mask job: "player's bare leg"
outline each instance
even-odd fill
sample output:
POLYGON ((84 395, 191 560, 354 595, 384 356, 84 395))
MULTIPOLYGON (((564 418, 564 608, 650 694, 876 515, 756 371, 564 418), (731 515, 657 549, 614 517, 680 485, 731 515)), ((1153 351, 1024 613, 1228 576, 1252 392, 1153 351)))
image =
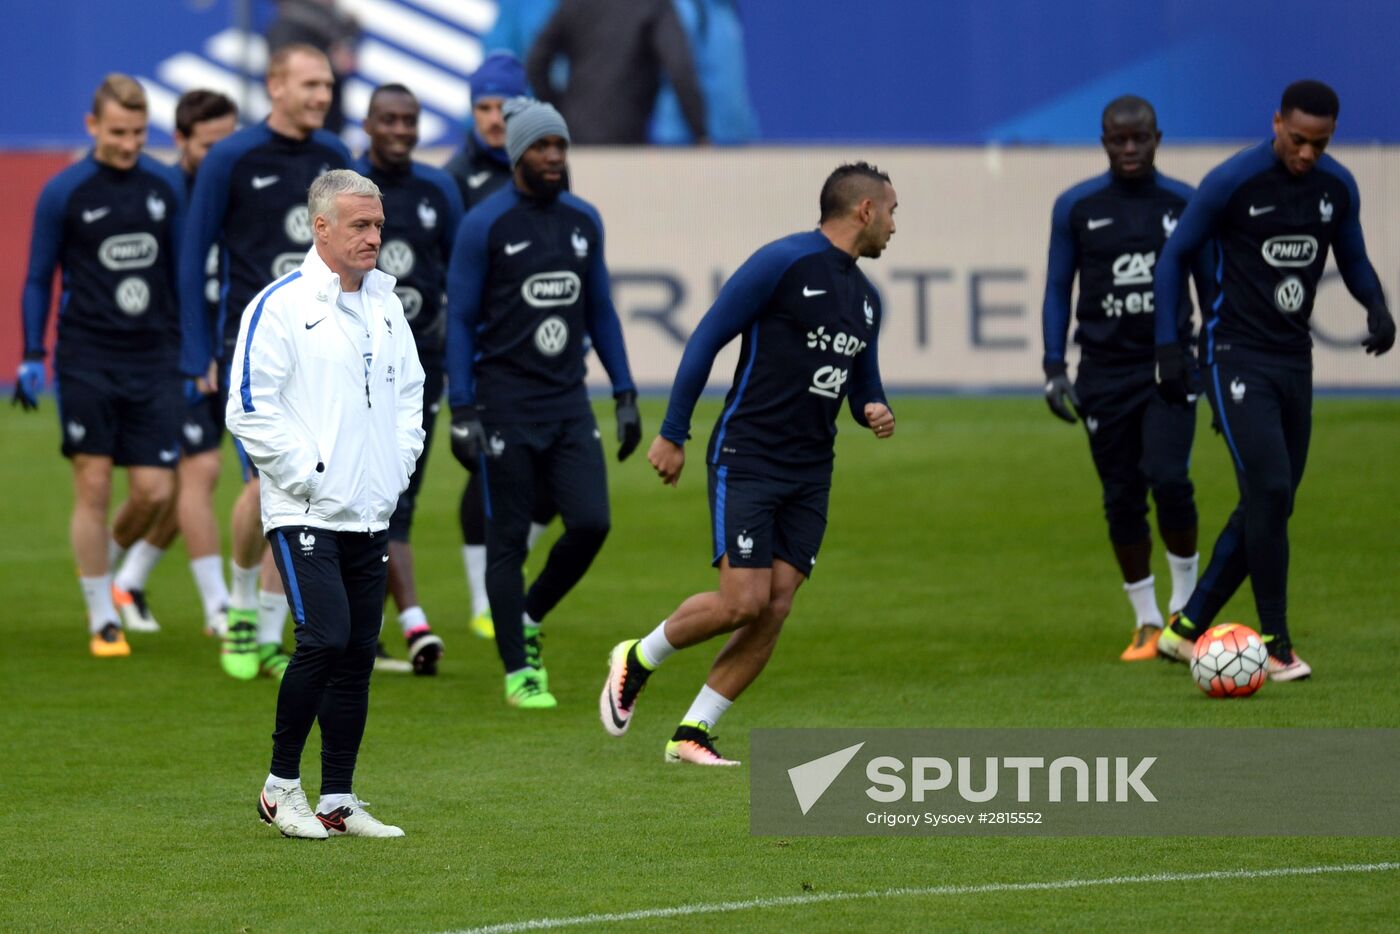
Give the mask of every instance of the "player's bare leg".
MULTIPOLYGON (((143 536, 128 549, 119 567, 113 567, 113 598, 125 629, 132 632, 158 633, 160 627, 149 606, 145 591, 148 578, 178 534, 178 527, 175 503, 178 493, 172 489, 171 499, 157 514, 143 536)), ((115 525, 129 521, 127 515, 133 506, 128 500, 119 510, 115 525)))
POLYGON ((249 680, 256 677, 260 669, 259 646, 259 578, 268 583, 262 567, 265 545, 261 527, 260 490, 259 479, 255 476, 245 484, 234 506, 231 518, 231 552, 233 585, 231 591, 228 631, 223 640, 221 663, 226 673, 241 680, 249 680))
POLYGON ((185 540, 191 570, 205 610, 205 634, 221 636, 227 631, 227 614, 230 598, 222 567, 220 529, 214 509, 214 497, 221 470, 221 452, 217 449, 182 458, 177 468, 178 488, 176 506, 178 527, 185 540))

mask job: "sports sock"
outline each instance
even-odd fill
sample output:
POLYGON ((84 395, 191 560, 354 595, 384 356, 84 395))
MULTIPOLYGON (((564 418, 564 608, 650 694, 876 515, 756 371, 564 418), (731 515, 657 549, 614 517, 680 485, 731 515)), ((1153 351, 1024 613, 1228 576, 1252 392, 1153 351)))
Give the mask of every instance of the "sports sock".
POLYGON ((258 621, 258 643, 282 645, 284 624, 290 608, 285 595, 260 590, 257 595, 258 621))
POLYGON ((112 582, 111 574, 95 577, 79 579, 88 614, 90 633, 97 633, 108 623, 119 623, 119 617, 112 600, 111 590, 112 582))
POLYGON ((230 604, 233 608, 241 610, 252 610, 258 608, 258 586, 260 571, 260 567, 256 565, 251 568, 244 568, 238 565, 235 561, 231 561, 232 579, 231 597, 230 604))
POLYGON ((678 651, 667 639, 665 633, 666 620, 663 620, 653 631, 641 639, 638 646, 638 656, 643 666, 650 670, 654 670, 671 655, 678 651))
POLYGON ((533 619, 528 612, 522 612, 522 626, 528 628, 532 627, 537 630, 541 628, 541 623, 533 619))
POLYGON ((121 563, 126 553, 127 549, 120 545, 109 533, 108 548, 108 557, 109 571, 114 571, 121 563))
POLYGON ((420 606, 412 606, 399 613, 398 620, 403 632, 407 635, 417 629, 425 629, 429 628, 428 620, 425 613, 420 606))
POLYGON ((283 778, 271 773, 270 772, 265 782, 265 789, 271 790, 278 786, 284 786, 300 787, 301 781, 299 777, 293 778, 283 778))
POLYGON ((227 608, 231 599, 223 575, 220 555, 215 554, 192 559, 189 564, 202 600, 206 617, 211 616, 227 608))
POLYGON ((472 614, 473 618, 488 612, 490 608, 485 579, 486 573, 486 547, 482 545, 463 545, 463 554, 472 605, 472 614))
POLYGON ((1176 613, 1186 606, 1194 591, 1197 581, 1199 558, 1199 553, 1186 557, 1181 557, 1168 552, 1167 557, 1172 579, 1172 594, 1168 605, 1170 613, 1176 613))
POLYGON ((1137 626, 1150 625, 1161 628, 1164 623, 1159 609, 1155 601, 1155 578, 1150 575, 1140 581, 1124 584, 1123 588, 1134 610, 1137 626))
POLYGON ((163 556, 166 550, 157 547, 144 540, 138 540, 127 552, 114 579, 115 586, 124 591, 143 590, 151 572, 163 556))
POLYGON ((356 803, 353 794, 325 794, 320 797, 315 809, 316 813, 327 813, 341 806, 352 807, 356 803))
POLYGON ((687 723, 701 723, 710 729, 714 727, 722 715, 729 709, 733 702, 712 689, 707 685, 704 685, 682 720, 687 723))
POLYGON ((532 550, 542 535, 546 532, 548 525, 535 522, 532 521, 527 536, 527 551, 532 550))

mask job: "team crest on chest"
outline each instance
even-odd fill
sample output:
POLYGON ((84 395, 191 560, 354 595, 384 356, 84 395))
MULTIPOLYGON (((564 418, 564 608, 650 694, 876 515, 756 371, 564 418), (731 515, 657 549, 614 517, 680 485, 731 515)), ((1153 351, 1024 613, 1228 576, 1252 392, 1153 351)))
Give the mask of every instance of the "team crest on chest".
POLYGON ((577 258, 582 259, 587 257, 589 248, 588 240, 583 236, 579 229, 575 228, 571 237, 571 244, 577 258))
POLYGON ((1171 212, 1169 211, 1162 216, 1162 225, 1165 237, 1170 237, 1176 228, 1178 223, 1178 219, 1172 216, 1171 212))
POLYGON ((1334 209, 1333 204, 1330 202, 1328 194, 1324 194, 1319 203, 1319 209, 1321 222, 1329 224, 1332 220, 1334 209))
POLYGON ((867 328, 873 327, 874 319, 874 310, 867 295, 863 302, 863 309, 865 321, 867 328))
POLYGON ((422 225, 425 230, 430 230, 435 228, 437 223, 437 212, 429 202, 427 198, 423 198, 417 208, 418 217, 422 225))
POLYGON ((165 218, 167 209, 164 201, 157 192, 153 191, 148 194, 146 201, 147 210, 153 222, 160 222, 165 218))

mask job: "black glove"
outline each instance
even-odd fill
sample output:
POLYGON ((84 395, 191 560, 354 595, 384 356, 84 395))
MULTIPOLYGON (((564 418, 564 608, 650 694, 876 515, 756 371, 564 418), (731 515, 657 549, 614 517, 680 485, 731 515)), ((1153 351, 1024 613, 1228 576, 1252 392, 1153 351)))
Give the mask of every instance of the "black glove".
POLYGON ((641 420, 636 400, 638 395, 632 389, 614 393, 616 405, 617 438, 620 446, 617 454, 618 462, 625 461, 636 449, 640 443, 642 431, 641 420))
POLYGON ((1378 356, 1387 352, 1394 344, 1396 336, 1396 326, 1393 318, 1387 309, 1382 306, 1368 310, 1368 325, 1369 335, 1362 343, 1367 353, 1378 356))
POLYGON ((1076 413, 1081 405, 1067 374, 1067 368, 1064 362, 1045 363, 1044 369, 1047 380, 1045 391, 1046 403, 1054 415, 1071 424, 1077 422, 1076 413))
POLYGON ((486 443, 485 430, 481 421, 479 408, 474 405, 454 406, 451 411, 452 417, 450 430, 452 451, 457 460, 470 472, 481 466, 481 459, 489 449, 486 443))
POLYGON ((1156 346, 1156 381, 1159 394, 1167 403, 1184 406, 1194 403, 1199 393, 1193 357, 1178 342, 1156 346))

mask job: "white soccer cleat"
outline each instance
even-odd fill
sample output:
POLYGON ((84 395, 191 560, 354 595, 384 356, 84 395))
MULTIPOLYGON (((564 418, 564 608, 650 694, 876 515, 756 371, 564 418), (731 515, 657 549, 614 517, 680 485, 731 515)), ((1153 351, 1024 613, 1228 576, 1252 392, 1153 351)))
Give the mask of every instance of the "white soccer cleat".
POLYGON ((1290 651, 1290 660, 1286 662, 1276 658, 1271 653, 1266 659, 1266 671, 1269 680, 1283 682, 1308 679, 1312 673, 1312 668, 1295 653, 1290 651))
POLYGON ((719 753, 714 745, 715 737, 711 735, 706 724, 687 722, 682 723, 665 748, 664 761, 668 763, 687 763, 697 765, 719 767, 735 767, 742 763, 738 760, 730 760, 719 753))
POLYGON ((351 803, 332 807, 320 803, 315 817, 329 837, 356 836, 385 838, 405 836, 404 831, 399 827, 383 823, 365 810, 368 805, 356 797, 351 796, 351 803))
POLYGON ((603 726, 610 735, 621 736, 627 733, 637 697, 644 686, 650 673, 635 659, 634 648, 639 642, 635 639, 621 642, 614 647, 609 656, 609 674, 600 696, 600 717, 603 726))
POLYGON ((302 788, 299 784, 276 784, 264 787, 259 795, 258 806, 259 817, 266 823, 275 827, 286 837, 313 839, 326 839, 329 835, 322 823, 312 811, 302 788))
POLYGON ((227 634, 229 626, 227 608, 206 615, 206 621, 204 633, 207 637, 221 638, 227 634))
POLYGON ((144 591, 137 589, 125 591, 112 584, 112 600, 118 611, 124 629, 130 632, 141 633, 155 633, 160 631, 160 626, 152 614, 145 600, 144 591))

